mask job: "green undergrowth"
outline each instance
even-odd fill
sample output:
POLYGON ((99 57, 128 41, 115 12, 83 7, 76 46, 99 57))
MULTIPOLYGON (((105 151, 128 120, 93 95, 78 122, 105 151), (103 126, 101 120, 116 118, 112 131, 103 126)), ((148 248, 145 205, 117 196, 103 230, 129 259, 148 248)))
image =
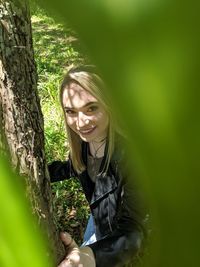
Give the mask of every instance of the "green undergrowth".
MULTIPOLYGON (((67 27, 57 23, 41 9, 36 8, 32 13, 32 21, 33 43, 38 75, 38 91, 40 98, 41 105, 44 118, 45 144, 46 157, 48 162, 52 162, 54 160, 66 160, 69 149, 67 138, 65 131, 64 120, 59 101, 59 88, 64 74, 70 66, 79 64, 86 61, 77 48, 79 45, 79 41, 74 31, 67 27)), ((73 235, 77 243, 81 243, 85 226, 87 222, 88 213, 89 209, 78 180, 76 179, 72 179, 65 181, 52 184, 53 200, 56 220, 59 230, 66 231, 73 235)))

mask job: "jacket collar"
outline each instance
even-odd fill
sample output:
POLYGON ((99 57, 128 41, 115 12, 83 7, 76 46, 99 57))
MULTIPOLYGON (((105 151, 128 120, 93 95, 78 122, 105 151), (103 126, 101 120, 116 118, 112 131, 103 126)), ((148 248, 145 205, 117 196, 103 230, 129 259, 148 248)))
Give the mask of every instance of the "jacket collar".
MULTIPOLYGON (((97 175, 94 189, 92 197, 90 204, 92 206, 94 205, 103 198, 107 196, 108 194, 112 192, 117 188, 117 184, 116 180, 114 176, 110 170, 110 168, 108 168, 107 173, 103 172, 103 168, 105 165, 106 158, 104 155, 100 168, 100 173, 97 175)), ((87 156, 89 151, 89 147, 88 143, 84 142, 82 144, 82 158, 85 165, 87 166, 87 156)), ((106 142, 105 153, 105 155, 108 148, 107 144, 106 142)))

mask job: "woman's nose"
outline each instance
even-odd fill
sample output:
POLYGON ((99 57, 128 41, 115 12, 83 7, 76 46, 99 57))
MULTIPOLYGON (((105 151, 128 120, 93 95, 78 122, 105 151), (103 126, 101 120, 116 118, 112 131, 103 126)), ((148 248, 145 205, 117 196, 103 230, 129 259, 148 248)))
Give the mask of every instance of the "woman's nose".
POLYGON ((79 111, 77 118, 77 127, 78 129, 82 128, 87 125, 89 120, 88 119, 86 115, 84 113, 80 112, 79 111))

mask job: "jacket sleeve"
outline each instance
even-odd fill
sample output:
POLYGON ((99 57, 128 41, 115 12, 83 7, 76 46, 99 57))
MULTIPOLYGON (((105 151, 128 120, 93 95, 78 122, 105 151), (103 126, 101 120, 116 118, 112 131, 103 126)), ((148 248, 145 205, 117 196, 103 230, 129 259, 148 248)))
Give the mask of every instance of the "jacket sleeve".
POLYGON ((53 161, 52 163, 48 164, 48 169, 50 177, 50 181, 53 182, 61 181, 67 179, 71 178, 72 177, 76 177, 77 175, 73 168, 72 164, 71 159, 66 160, 68 161, 53 161))
MULTIPOLYGON (((130 262, 135 261, 141 253, 143 245, 144 240, 146 235, 146 231, 144 225, 146 217, 144 206, 141 205, 138 188, 140 188, 130 179, 124 178, 124 173, 123 175, 118 173, 120 182, 119 181, 120 195, 119 205, 115 223, 116 227, 114 231, 105 238, 94 243, 88 246, 93 250, 95 256, 96 262, 96 267, 118 267, 123 266, 130 262)), ((128 175, 128 177, 132 177, 132 175, 128 175)))

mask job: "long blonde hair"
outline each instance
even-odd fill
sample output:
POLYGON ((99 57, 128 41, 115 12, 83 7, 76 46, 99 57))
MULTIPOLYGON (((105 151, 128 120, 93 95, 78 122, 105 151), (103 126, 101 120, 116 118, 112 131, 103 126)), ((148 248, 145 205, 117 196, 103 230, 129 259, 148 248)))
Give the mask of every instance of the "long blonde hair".
MULTIPOLYGON (((70 69, 64 78, 61 86, 60 95, 60 99, 63 110, 65 112, 63 105, 63 93, 66 88, 70 85, 70 83, 74 82, 78 84, 92 95, 101 103, 103 107, 106 111, 109 117, 109 122, 107 139, 107 143, 106 147, 107 147, 105 164, 103 170, 106 171, 109 165, 114 148, 114 141, 115 135, 114 124, 112 119, 110 107, 110 103, 106 94, 105 85, 101 78, 96 72, 96 67, 88 65, 83 65, 85 66, 81 66, 74 68, 70 69)), ((73 167, 76 172, 80 173, 84 171, 86 167, 82 159, 82 141, 80 137, 69 127, 66 121, 66 115, 65 117, 65 121, 69 144, 70 150, 70 155, 72 162, 73 167)))

